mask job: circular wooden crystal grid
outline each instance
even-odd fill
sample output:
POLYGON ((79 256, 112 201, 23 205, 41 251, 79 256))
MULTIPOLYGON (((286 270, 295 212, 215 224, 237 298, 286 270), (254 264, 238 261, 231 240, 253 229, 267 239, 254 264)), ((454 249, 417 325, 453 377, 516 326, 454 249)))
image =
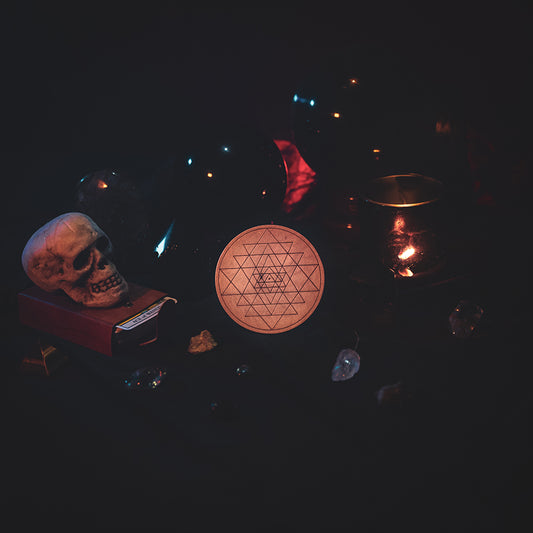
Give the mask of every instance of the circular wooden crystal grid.
POLYGON ((301 324, 313 313, 321 299, 324 287, 324 269, 318 253, 307 239, 292 229, 276 225, 263 225, 248 229, 235 237, 226 247, 219 258, 215 273, 215 284, 219 301, 229 316, 241 326, 255 332, 271 334, 284 332, 294 328, 301 324))

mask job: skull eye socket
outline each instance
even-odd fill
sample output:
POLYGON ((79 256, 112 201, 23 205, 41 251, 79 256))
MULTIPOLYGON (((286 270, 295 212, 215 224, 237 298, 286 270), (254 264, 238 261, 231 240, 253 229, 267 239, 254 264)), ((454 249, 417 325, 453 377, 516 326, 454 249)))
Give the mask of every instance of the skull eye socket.
POLYGON ((75 270, 79 270, 86 266, 89 262, 91 251, 89 247, 81 252, 77 255, 73 262, 73 267, 75 270))
MULTIPOLYGON (((79 270, 85 268, 89 262, 91 255, 91 248, 89 247, 84 250, 77 255, 73 262, 73 266, 75 270, 79 270)), ((107 250, 110 244, 109 239, 105 236, 100 236, 96 241, 94 245, 99 251, 103 252, 107 250)))
POLYGON ((108 249, 110 243, 109 240, 106 236, 101 236, 95 241, 95 246, 99 251, 103 252, 108 249))

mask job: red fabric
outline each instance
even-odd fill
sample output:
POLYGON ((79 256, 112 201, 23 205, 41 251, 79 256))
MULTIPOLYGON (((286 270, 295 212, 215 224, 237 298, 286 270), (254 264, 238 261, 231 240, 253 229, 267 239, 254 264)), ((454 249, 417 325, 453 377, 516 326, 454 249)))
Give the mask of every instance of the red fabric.
POLYGON ((285 163, 287 171, 287 188, 282 207, 284 211, 288 213, 292 212, 313 187, 316 183, 316 173, 305 161, 294 144, 290 141, 282 139, 273 139, 281 153, 285 163))

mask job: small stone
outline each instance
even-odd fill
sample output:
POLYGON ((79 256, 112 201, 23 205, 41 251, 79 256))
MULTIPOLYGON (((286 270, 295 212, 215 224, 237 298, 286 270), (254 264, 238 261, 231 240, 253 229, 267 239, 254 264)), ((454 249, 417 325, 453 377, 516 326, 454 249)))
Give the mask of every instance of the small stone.
POLYGON ((376 393, 377 402, 379 406, 392 405, 401 405, 410 397, 407 393, 402 382, 400 381, 396 383, 391 385, 386 385, 380 388, 376 393))
POLYGON ((472 332, 479 323, 484 312, 481 307, 468 300, 461 300, 457 305, 449 316, 449 320, 450 330, 453 335, 460 338, 467 338, 471 336, 472 332))
POLYGON ((167 373, 166 369, 158 368, 142 368, 135 371, 128 377, 123 380, 124 386, 130 390, 149 390, 157 388, 165 377, 167 373))
POLYGON ((250 368, 247 364, 243 364, 236 368, 235 373, 238 376, 242 376, 249 375, 250 373, 250 368))
POLYGON ((211 350, 219 344, 214 340, 214 339, 211 333, 207 330, 203 330, 200 334, 191 338, 188 349, 188 353, 193 354, 203 353, 211 350))
POLYGON ((360 363, 360 356, 355 350, 346 348, 341 350, 336 360, 331 373, 331 378, 333 382, 344 381, 350 379, 359 371, 360 363))

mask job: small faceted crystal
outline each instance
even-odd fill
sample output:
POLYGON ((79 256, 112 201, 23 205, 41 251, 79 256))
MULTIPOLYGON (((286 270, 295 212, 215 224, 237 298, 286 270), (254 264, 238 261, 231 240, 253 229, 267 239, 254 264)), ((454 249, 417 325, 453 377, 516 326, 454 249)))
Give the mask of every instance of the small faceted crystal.
POLYGON ((346 348, 346 349, 341 350, 336 360, 331 373, 331 379, 336 382, 341 381, 345 381, 352 378, 359 370, 360 364, 360 356, 355 350, 346 348))

